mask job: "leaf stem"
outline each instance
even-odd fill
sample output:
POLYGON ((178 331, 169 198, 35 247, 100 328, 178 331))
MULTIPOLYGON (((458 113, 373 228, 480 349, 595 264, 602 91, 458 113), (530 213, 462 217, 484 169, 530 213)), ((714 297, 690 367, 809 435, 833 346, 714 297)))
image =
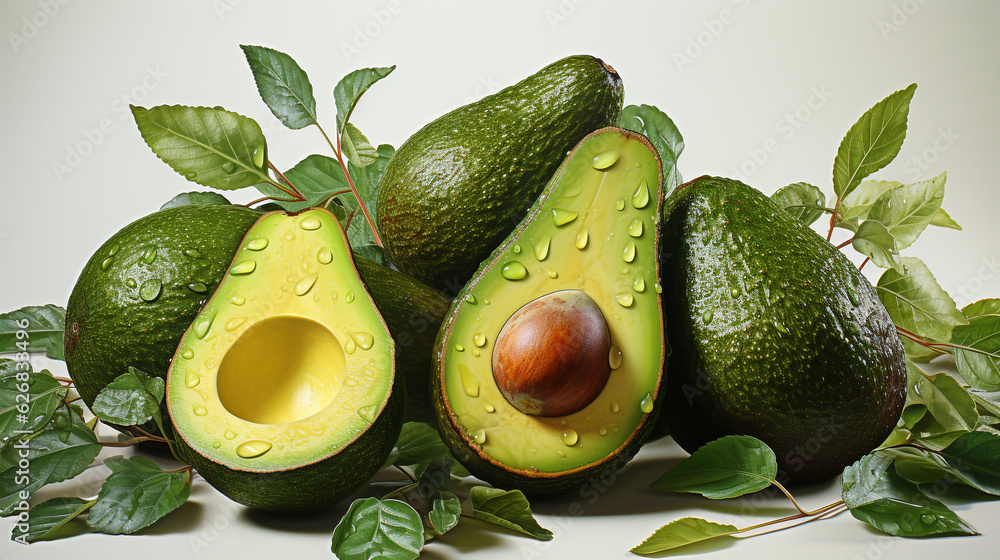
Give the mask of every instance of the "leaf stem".
POLYGON ((155 441, 159 438, 157 438, 143 436, 139 437, 135 437, 128 440, 111 442, 99 442, 105 447, 130 447, 142 442, 149 441, 155 441))
POLYGON ((939 353, 941 354, 950 353, 945 350, 938 348, 938 346, 953 346, 948 343, 942 343, 926 341, 918 335, 908 330, 897 325, 896 328, 897 332, 919 345, 939 353))
POLYGON ((344 189, 339 191, 338 191, 331 194, 323 200, 321 206, 326 207, 330 202, 331 200, 337 196, 351 192, 351 189, 344 189))
MULTIPOLYGON (((384 247, 383 243, 365 204, 360 195, 351 177, 347 166, 343 159, 341 140, 341 136, 338 135, 335 150, 337 159, 341 166, 347 179, 349 187, 357 200, 360 209, 361 209, 366 221, 372 232, 374 242, 380 247, 384 247)), ((345 233, 347 229, 345 226, 345 233)))
POLYGON ((70 386, 74 384, 73 380, 69 378, 59 377, 53 376, 53 379, 68 386, 70 386))
MULTIPOLYGON (((748 535, 740 538, 748 538, 760 536, 784 530, 811 522, 830 518, 840 514, 850 509, 841 501, 829 505, 820 509, 818 514, 809 516, 793 516, 793 518, 798 517, 808 517, 801 521, 787 526, 774 528, 752 535, 748 535)), ((746 531, 750 528, 738 531, 737 533, 746 531)))
POLYGON ((144 435, 143 436, 152 439, 150 440, 158 441, 162 443, 167 443, 167 439, 163 437, 154 435, 138 426, 131 426, 137 431, 144 435))
POLYGON ((839 209, 842 201, 840 196, 838 196, 837 200, 832 212, 830 221, 830 225, 828 233, 826 239, 828 242, 831 240, 839 212, 839 209))
POLYGON ((731 534, 736 534, 743 533, 757 529, 803 518, 812 518, 809 520, 822 519, 828 513, 839 506, 845 505, 843 501, 839 501, 810 512, 806 512, 795 506, 799 509, 799 513, 781 518, 764 522, 740 529, 736 530, 731 534))
POLYGON ((254 205, 268 200, 273 200, 273 197, 265 196, 244 204, 239 204, 238 206, 249 208, 254 205))
POLYGON ((824 506, 816 510, 810 511, 804 510, 797 502, 790 492, 785 487, 775 480, 772 480, 772 484, 776 487, 790 500, 793 505, 802 515, 811 516, 819 514, 833 506, 837 505, 837 503, 824 506))
POLYGON ((394 469, 395 468, 405 475, 411 482, 416 483, 418 482, 418 479, 411 473, 403 467, 397 465, 393 465, 394 469))
POLYGON ((854 239, 852 236, 851 238, 836 246, 837 249, 841 249, 852 243, 854 239))
POLYGON ((859 271, 863 269, 866 264, 870 261, 870 257, 866 257, 859 267, 859 271))
POLYGON ((304 201, 305 197, 294 186, 280 171, 269 159, 268 166, 286 185, 293 190, 290 191, 282 185, 275 181, 271 181, 271 184, 290 196, 293 197, 294 201, 299 202, 304 201))

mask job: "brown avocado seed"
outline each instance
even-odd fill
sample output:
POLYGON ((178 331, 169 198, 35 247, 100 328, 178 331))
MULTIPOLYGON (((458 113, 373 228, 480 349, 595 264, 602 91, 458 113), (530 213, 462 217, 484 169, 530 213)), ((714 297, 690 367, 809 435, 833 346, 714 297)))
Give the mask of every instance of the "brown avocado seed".
POLYGON ((610 334, 604 315, 591 297, 579 290, 565 290, 547 294, 523 306, 508 319, 496 339, 492 356, 493 375, 500 391, 510 404, 525 414, 550 417, 563 416, 582 410, 599 395, 608 381, 611 369, 609 364, 610 334))

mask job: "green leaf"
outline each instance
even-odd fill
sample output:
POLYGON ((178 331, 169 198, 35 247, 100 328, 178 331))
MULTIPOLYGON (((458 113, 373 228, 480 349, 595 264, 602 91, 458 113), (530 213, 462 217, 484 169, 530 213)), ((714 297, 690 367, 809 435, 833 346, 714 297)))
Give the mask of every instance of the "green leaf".
POLYGON ((388 500, 381 501, 376 498, 356 499, 334 530, 331 551, 341 560, 372 560, 376 559, 397 560, 413 560, 419 556, 424 543, 423 528, 419 515, 412 507, 402 501, 388 500))
POLYGON ((961 434, 946 447, 938 451, 928 451, 908 446, 881 450, 880 454, 895 458, 897 466, 903 461, 920 464, 937 476, 924 482, 933 482, 946 474, 951 475, 954 479, 983 492, 993 495, 1000 495, 1000 437, 992 433, 974 431, 961 434))
POLYGON ((350 73, 340 80, 334 89, 334 97, 337 109, 337 125, 338 135, 342 135, 349 119, 361 96, 376 82, 387 76, 395 69, 395 65, 387 67, 363 68, 350 73))
POLYGON ((788 185, 777 190, 770 198, 783 209, 797 219, 807 225, 811 225, 825 213, 825 196, 819 188, 808 183, 800 182, 788 185))
POLYGON ((119 376, 100 391, 93 403, 92 410, 97 417, 106 422, 123 426, 137 425, 149 421, 157 411, 164 397, 165 383, 161 377, 153 377, 133 367, 129 367, 128 372, 119 376))
POLYGON ((882 455, 884 450, 874 454, 870 454, 845 469, 843 474, 842 497, 854 517, 885 533, 901 536, 914 537, 941 534, 955 534, 974 535, 979 533, 942 503, 923 494, 915 484, 906 480, 891 470, 893 459, 882 455))
POLYGON ((840 200, 850 194, 867 176, 884 167, 896 157, 902 145, 906 133, 909 105, 916 88, 916 84, 912 84, 905 89, 893 93, 868 110, 850 129, 840 144, 833 168, 833 180, 834 190, 840 200))
POLYGON ((865 180, 852 192, 842 200, 838 214, 839 219, 835 226, 855 231, 860 221, 866 219, 873 204, 883 193, 891 189, 903 186, 903 183, 896 181, 865 180))
POLYGON ((12 535, 12 540, 19 540, 18 537, 29 543, 46 538, 93 506, 96 500, 86 500, 76 497, 55 497, 30 507, 28 518, 28 530, 22 537, 16 526, 12 535))
MULTIPOLYGON (((347 179, 340 164, 335 159, 321 155, 313 154, 304 159, 283 174, 304 197, 305 201, 296 201, 278 200, 276 203, 289 212, 296 212, 319 204, 336 192, 350 189, 347 179)), ((261 193, 278 199, 286 195, 279 189, 269 184, 262 183, 255 186, 261 193)))
POLYGON ((952 347, 957 370, 973 388, 984 391, 1000 391, 1000 315, 988 314, 971 317, 968 324, 954 327, 950 342, 958 347, 952 347))
POLYGON ((931 222, 941 206, 947 174, 943 173, 933 179, 895 188, 883 193, 869 211, 867 219, 883 223, 895 240, 896 251, 908 248, 931 222))
POLYGON ((267 171, 266 141, 259 125, 250 118, 218 108, 161 105, 149 109, 131 105, 132 112, 142 138, 158 157, 187 179, 201 185, 222 190, 232 190, 270 181, 267 171))
POLYGON ((923 405, 944 431, 964 430, 969 431, 975 428, 979 417, 973 397, 952 377, 944 373, 928 375, 912 364, 907 362, 909 384, 907 400, 907 407, 916 404, 923 405))
POLYGON ((871 220, 865 220, 858 228, 853 238, 852 245, 855 250, 871 259, 873 263, 882 268, 900 268, 897 262, 898 254, 895 249, 895 239, 885 226, 879 222, 871 220))
POLYGON ((271 48, 247 45, 241 45, 251 69, 260 96, 275 116, 289 129, 299 129, 318 123, 316 116, 316 104, 308 76, 289 55, 271 48))
POLYGON ((160 210, 182 206, 195 205, 231 205, 231 202, 224 196, 218 193, 209 191, 210 192, 190 192, 179 194, 161 206, 160 210))
POLYGON ((962 231, 961 225, 951 218, 945 210, 940 207, 932 218, 931 225, 962 231))
POLYGON ((1000 417, 1000 392, 991 392, 969 391, 981 414, 987 414, 1000 417))
POLYGON ((963 315, 968 319, 991 315, 1000 315, 1000 299, 992 298, 987 298, 969 304, 962 308, 963 315))
POLYGON ((886 270, 879 279, 876 286, 876 291, 880 300, 887 310, 895 325, 925 337, 940 341, 946 341, 950 338, 953 327, 960 324, 966 324, 967 320, 948 293, 940 286, 927 266, 919 258, 901 257, 897 260, 902 266, 902 271, 895 269, 886 270))
POLYGON ((186 502, 190 494, 190 488, 187 484, 188 474, 184 472, 165 472, 154 462, 141 457, 128 458, 118 456, 108 458, 104 463, 113 471, 102 486, 88 517, 88 525, 95 530, 110 534, 130 534, 149 526, 186 502))
POLYGON ((654 106, 644 104, 639 106, 631 105, 624 107, 619 117, 617 125, 628 130, 642 134, 646 137, 657 151, 660 158, 664 183, 664 196, 668 195, 683 181, 677 167, 677 161, 685 146, 683 137, 669 116, 654 106))
POLYGON ((641 555, 653 555, 687 545, 721 537, 732 539, 731 535, 737 531, 736 527, 732 525, 715 523, 700 518, 686 517, 674 521, 658 529, 641 544, 631 549, 633 553, 641 555))
POLYGON ((30 306, 0 315, 0 353, 17 352, 46 352, 47 357, 58 360, 63 360, 63 339, 65 327, 65 308, 49 304, 42 306, 30 306))
POLYGON ((428 522, 432 537, 442 535, 449 531, 457 525, 462 512, 462 507, 459 498, 450 492, 440 491, 434 494, 432 498, 430 510, 428 514, 428 522))
POLYGON ((436 493, 447 489, 451 481, 451 472, 452 468, 455 463, 451 456, 440 455, 431 459, 427 466, 423 469, 419 476, 418 484, 419 492, 425 497, 430 498, 436 493))
POLYGON ((68 389, 62 385, 49 374, 26 371, 21 371, 0 377, 0 441, 4 441, 13 436, 17 429, 32 433, 40 429, 49 422, 59 405, 65 401, 68 389))
POLYGON ((471 489, 471 496, 473 509, 472 513, 475 518, 513 530, 540 540, 551 540, 553 536, 552 532, 540 526, 534 518, 528 501, 520 490, 505 491, 500 489, 483 486, 476 486, 471 489))
POLYGON ((373 146, 360 130, 352 124, 348 123, 345 128, 342 137, 342 149, 348 160, 352 164, 358 167, 363 168, 374 162, 379 156, 377 149, 373 146))
MULTIPOLYGON (((349 161, 348 170, 360 197, 374 221, 376 214, 376 204, 379 182, 384 171, 395 152, 391 145, 383 144, 376 149, 377 158, 365 167, 359 167, 349 161)), ((375 244, 373 232, 361 215, 355 215, 347 231, 348 239, 355 252, 361 252, 361 248, 365 246, 374 247, 379 253, 366 252, 362 255, 380 264, 387 260, 381 247, 375 244)), ((353 210, 357 207, 357 200, 352 196, 347 195, 345 204, 353 210)))
POLYGON ((651 484, 652 488, 682 492, 697 493, 712 499, 732 498, 759 491, 772 485, 777 473, 777 465, 774 453, 764 442, 749 436, 726 436, 706 444, 698 449, 694 453, 651 484))
MULTIPOLYGON (((407 422, 403 426, 398 440, 385 465, 414 466, 416 471, 420 473, 436 458, 442 457, 452 458, 450 451, 441 439, 440 435, 435 429, 423 422, 407 422)), ((456 463, 452 468, 451 472, 457 476, 464 477, 469 475, 468 471, 456 463)))
POLYGON ((63 441, 60 430, 47 429, 10 444, 0 452, 0 461, 9 468, 0 473, 0 516, 8 516, 19 501, 18 493, 22 490, 32 494, 43 486, 72 478, 84 471, 90 463, 100 452, 102 447, 93 431, 76 414, 70 414, 72 424, 63 441), (26 481, 21 480, 17 464, 20 458, 28 460, 31 466, 26 481), (26 457, 21 456, 22 452, 27 453, 26 457))

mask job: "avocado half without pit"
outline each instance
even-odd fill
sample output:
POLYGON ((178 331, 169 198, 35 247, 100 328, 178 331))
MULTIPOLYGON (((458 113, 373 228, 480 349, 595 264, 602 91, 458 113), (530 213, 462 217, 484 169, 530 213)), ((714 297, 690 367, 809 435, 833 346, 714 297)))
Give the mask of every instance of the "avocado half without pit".
POLYGON ((222 282, 182 338, 167 375, 167 403, 181 453, 211 485, 234 500, 254 508, 276 512, 303 512, 328 506, 355 491, 380 469, 399 434, 404 400, 394 367, 395 345, 382 318, 358 276, 346 238, 337 220, 325 210, 314 209, 294 214, 276 212, 264 215, 248 232, 222 282))
POLYGON ((662 193, 660 164, 655 151, 644 137, 618 128, 604 128, 588 135, 568 155, 520 225, 487 259, 452 304, 438 337, 432 379, 432 398, 440 431, 455 456, 477 477, 497 486, 520 489, 535 496, 565 492, 610 469, 618 468, 635 454, 655 424, 665 355, 658 269, 658 234, 662 193))

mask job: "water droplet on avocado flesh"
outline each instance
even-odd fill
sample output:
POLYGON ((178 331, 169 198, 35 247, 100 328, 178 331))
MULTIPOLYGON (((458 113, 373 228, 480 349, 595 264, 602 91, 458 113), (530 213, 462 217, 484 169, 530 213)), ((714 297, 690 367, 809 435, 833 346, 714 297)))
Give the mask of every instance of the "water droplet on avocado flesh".
POLYGON ((356 271, 343 233, 333 216, 319 209, 295 214, 277 212, 264 215, 247 235, 247 239, 272 239, 271 246, 253 253, 247 246, 194 321, 180 346, 197 354, 198 360, 174 360, 169 369, 167 397, 175 427, 192 448, 199 472, 220 491, 254 508, 297 511, 326 506, 355 490, 378 469, 391 447, 383 442, 385 427, 399 421, 401 397, 393 391, 395 346, 384 321, 369 297, 359 297, 351 304, 329 296, 334 289, 353 294, 365 289, 356 271), (319 473, 329 473, 330 489, 303 489, 294 481, 300 467, 308 465, 319 473), (233 471, 232 465, 242 465, 290 482, 285 486, 260 485, 253 472, 233 471), (374 449, 374 456, 343 466, 344 448, 374 449), (240 275, 239 263, 254 262, 253 270, 240 275), (329 267, 322 264, 321 248, 329 248, 329 267), (393 420, 381 421, 382 414, 392 414, 393 420), (356 348, 352 355, 345 351, 348 344, 356 348))
POLYGON ((522 223, 482 266, 461 294, 492 301, 491 307, 462 305, 451 308, 452 322, 442 331, 434 384, 447 406, 445 428, 455 430, 457 438, 471 447, 476 430, 485 430, 490 438, 473 452, 473 459, 459 458, 475 473, 477 457, 488 457, 492 468, 499 468, 532 492, 553 493, 570 487, 572 476, 552 476, 567 471, 600 473, 611 457, 634 445, 645 415, 638 406, 647 392, 656 398, 662 366, 662 318, 650 285, 658 282, 658 214, 663 197, 656 157, 638 138, 615 131, 604 131, 585 141, 569 157, 522 223), (592 166, 594 156, 614 152, 619 159, 602 170, 592 166), (509 277, 512 261, 525 266, 526 276, 513 282, 509 277), (466 390, 470 377, 479 382, 474 398, 466 390), (637 236, 629 235, 629 225, 638 220, 641 229, 637 236), (476 345, 474 335, 483 334, 487 342, 481 347, 476 345), (612 412, 612 403, 624 403, 619 413, 612 412), (481 358, 473 353, 482 347, 481 358))

